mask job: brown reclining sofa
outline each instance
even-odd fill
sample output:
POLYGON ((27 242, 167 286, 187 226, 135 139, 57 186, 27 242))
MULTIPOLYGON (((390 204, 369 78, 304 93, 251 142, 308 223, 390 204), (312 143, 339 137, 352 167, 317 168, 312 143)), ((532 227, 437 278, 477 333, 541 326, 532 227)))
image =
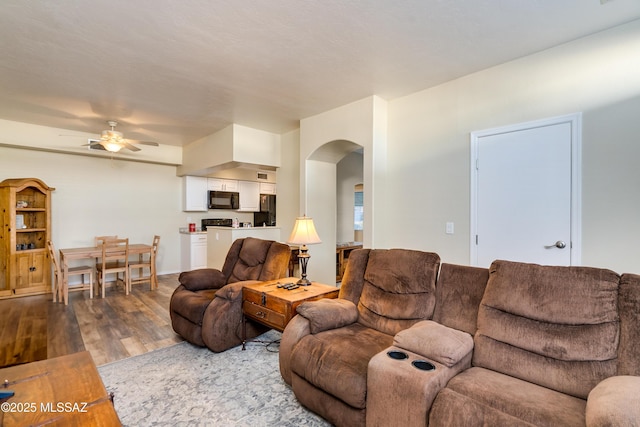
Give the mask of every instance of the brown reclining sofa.
POLYGON ((417 265, 406 265, 410 257, 397 258, 400 262, 376 265, 374 255, 383 250, 364 250, 351 254, 353 263, 348 266, 338 299, 304 303, 283 334, 280 355, 280 371, 300 402, 336 425, 401 426, 640 426, 640 276, 631 274, 619 275, 609 270, 587 267, 557 267, 496 260, 489 269, 442 264, 433 290, 425 301, 428 307, 433 297, 434 308, 421 311, 397 298, 399 281, 412 282, 407 272, 429 278, 417 265), (388 338, 382 333, 368 330, 394 320, 383 320, 388 313, 374 313, 381 318, 372 323, 372 309, 382 308, 398 318, 398 305, 418 313, 388 338), (363 343, 367 336, 389 345, 363 343), (349 330, 360 335, 349 337, 349 330))

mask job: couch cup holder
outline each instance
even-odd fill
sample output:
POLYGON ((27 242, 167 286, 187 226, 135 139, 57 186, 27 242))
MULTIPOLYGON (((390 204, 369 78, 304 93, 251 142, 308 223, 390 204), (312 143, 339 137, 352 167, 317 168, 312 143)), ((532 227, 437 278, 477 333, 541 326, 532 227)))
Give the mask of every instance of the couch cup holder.
POLYGON ((404 352, 400 351, 393 350, 387 352, 388 357, 389 357, 396 360, 404 360, 408 358, 408 354, 404 352))
POLYGON ((416 368, 420 370, 427 371, 433 371, 437 368, 433 364, 427 361, 421 360, 413 360, 412 365, 416 368))

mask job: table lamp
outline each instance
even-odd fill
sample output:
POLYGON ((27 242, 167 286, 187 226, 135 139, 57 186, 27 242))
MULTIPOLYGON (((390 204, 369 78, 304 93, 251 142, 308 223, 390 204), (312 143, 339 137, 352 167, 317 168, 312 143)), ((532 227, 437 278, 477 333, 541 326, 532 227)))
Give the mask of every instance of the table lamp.
POLYGON ((301 270, 302 272, 301 279, 296 283, 301 286, 309 286, 311 283, 306 277, 307 264, 310 257, 306 244, 313 244, 322 243, 316 231, 312 218, 311 218, 305 216, 297 218, 292 232, 288 240, 288 244, 293 244, 300 245, 298 258, 300 259, 301 270))

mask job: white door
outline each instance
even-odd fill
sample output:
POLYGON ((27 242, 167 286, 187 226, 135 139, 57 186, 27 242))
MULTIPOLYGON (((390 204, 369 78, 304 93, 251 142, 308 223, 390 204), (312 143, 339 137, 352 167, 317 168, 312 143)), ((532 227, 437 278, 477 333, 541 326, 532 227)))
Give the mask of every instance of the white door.
POLYGON ((580 196, 579 192, 580 172, 580 114, 572 115, 485 131, 472 133, 471 264, 487 268, 495 258, 550 265, 578 265, 580 261, 580 196))

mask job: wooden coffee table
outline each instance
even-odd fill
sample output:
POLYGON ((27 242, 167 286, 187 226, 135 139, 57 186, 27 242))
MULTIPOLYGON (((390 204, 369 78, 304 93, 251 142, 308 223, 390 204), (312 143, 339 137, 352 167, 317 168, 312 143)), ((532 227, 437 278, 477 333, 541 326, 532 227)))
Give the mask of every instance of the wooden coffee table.
POLYGON ((313 282, 308 286, 303 286, 290 290, 278 287, 279 284, 296 283, 297 279, 289 277, 276 280, 247 285, 243 286, 243 319, 242 336, 244 350, 246 339, 246 322, 247 318, 282 332, 291 319, 296 315, 296 309, 302 302, 319 300, 325 298, 337 298, 339 291, 339 287, 313 282))
POLYGON ((85 351, 51 359, 0 369, 0 389, 14 391, 14 396, 2 401, 2 410, 0 414, 0 425, 13 426, 31 425, 72 426, 98 425, 105 426, 121 426, 120 421, 89 352, 85 351))

